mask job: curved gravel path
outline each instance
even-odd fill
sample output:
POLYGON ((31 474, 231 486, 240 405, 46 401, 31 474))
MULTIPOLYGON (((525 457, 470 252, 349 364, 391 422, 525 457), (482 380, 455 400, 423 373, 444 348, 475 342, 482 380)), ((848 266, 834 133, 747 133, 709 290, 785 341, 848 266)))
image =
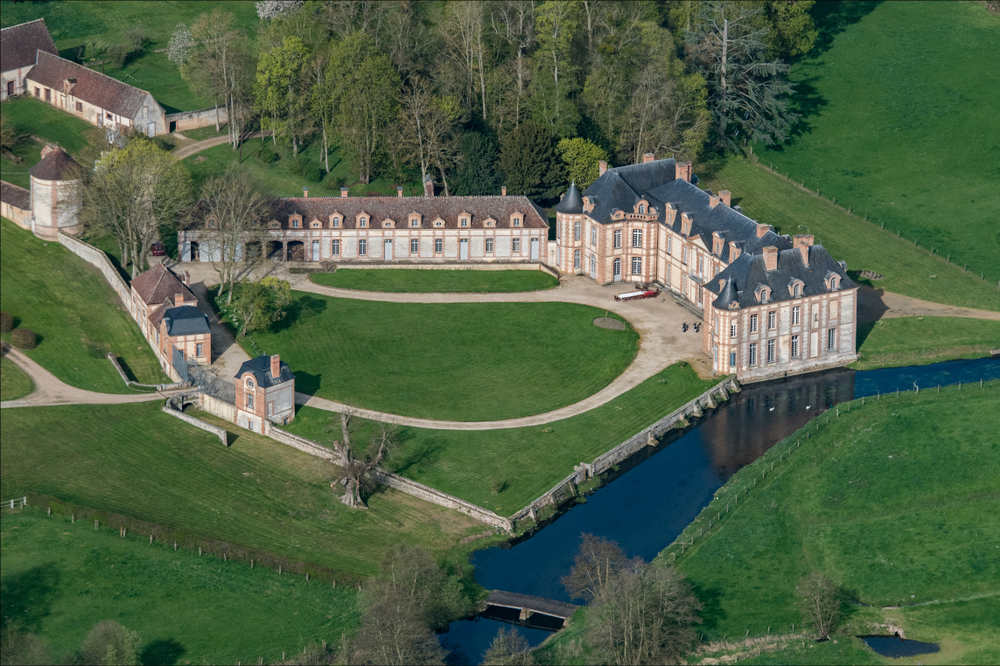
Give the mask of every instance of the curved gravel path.
MULTIPOLYGON (((212 147, 224 144, 229 142, 228 134, 224 136, 213 137, 205 140, 199 141, 177 149, 172 152, 173 156, 180 160, 212 147)), ((247 138, 259 138, 265 135, 260 131, 247 138)))

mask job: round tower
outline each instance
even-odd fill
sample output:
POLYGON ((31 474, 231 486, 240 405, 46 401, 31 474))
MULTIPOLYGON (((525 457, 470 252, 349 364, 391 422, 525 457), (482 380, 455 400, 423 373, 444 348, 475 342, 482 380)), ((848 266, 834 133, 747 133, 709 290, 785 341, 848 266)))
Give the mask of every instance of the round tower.
POLYGON ((42 160, 29 170, 32 219, 32 231, 37 236, 48 239, 56 238, 59 230, 76 236, 82 229, 79 215, 81 204, 81 193, 80 166, 61 147, 51 148, 47 146, 42 151, 42 160))
POLYGON ((556 243, 557 251, 556 268, 563 274, 580 273, 583 269, 581 254, 583 246, 582 237, 582 229, 584 218, 584 206, 582 197, 574 181, 555 207, 556 217, 556 243))

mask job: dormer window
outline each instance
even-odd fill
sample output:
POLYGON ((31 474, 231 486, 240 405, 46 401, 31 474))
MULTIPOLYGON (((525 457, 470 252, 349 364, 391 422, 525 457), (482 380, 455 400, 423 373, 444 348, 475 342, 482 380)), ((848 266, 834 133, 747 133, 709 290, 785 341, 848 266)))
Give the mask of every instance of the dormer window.
POLYGON ((387 220, 383 222, 383 228, 393 228, 395 223, 391 220, 387 220))
POLYGON ((322 223, 318 220, 314 219, 310 224, 310 228, 317 229, 322 228, 322 223))
POLYGON ((493 220, 488 220, 485 222, 485 226, 488 227, 494 227, 495 225, 495 221, 493 220))
POLYGON ((367 218, 363 217, 359 217, 361 218, 358 218, 358 227, 361 228, 366 228, 367 226, 367 218))
POLYGON ((520 227, 521 225, 521 218, 516 216, 515 216, 512 221, 513 226, 516 227, 520 227))
POLYGON ((760 285, 755 292, 755 294, 759 303, 764 304, 770 302, 771 298, 771 292, 770 288, 764 285, 760 285))
POLYGON ((638 213, 643 216, 646 212, 646 205, 642 203, 640 203, 638 207, 638 213))
POLYGON ((412 217, 410 220, 410 225, 412 228, 416 228, 420 226, 420 219, 417 217, 412 217))
POLYGON ((444 226, 444 222, 441 220, 437 220, 436 222, 435 220, 434 226, 437 228, 443 227, 444 226))
POLYGON ((463 216, 460 220, 460 226, 463 227, 468 227, 468 218, 464 217, 463 216))
POLYGON ((291 217, 290 220, 290 224, 291 228, 295 229, 300 228, 300 218, 296 217, 291 217))
POLYGON ((341 223, 341 219, 339 216, 333 215, 335 216, 331 216, 331 228, 339 228, 341 223))
POLYGON ((216 227, 216 219, 214 218, 208 218, 207 221, 207 228, 210 229, 215 229, 216 227))
POLYGON ((268 228, 271 229, 280 229, 281 225, 279 221, 273 220, 268 223, 268 228))

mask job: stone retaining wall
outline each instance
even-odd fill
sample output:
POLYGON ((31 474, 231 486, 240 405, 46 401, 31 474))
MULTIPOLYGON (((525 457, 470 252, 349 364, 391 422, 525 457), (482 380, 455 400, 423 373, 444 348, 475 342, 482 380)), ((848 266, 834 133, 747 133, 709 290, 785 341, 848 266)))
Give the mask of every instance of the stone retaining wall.
MULTIPOLYGON (((176 123, 172 131, 180 131, 194 129, 211 126, 216 124, 216 109, 213 107, 207 109, 169 114, 165 115, 165 121, 169 131, 170 123, 176 123)), ((226 107, 218 107, 218 118, 220 126, 228 122, 228 113, 226 107)))
POLYGON ((373 470, 372 475, 377 482, 418 498, 465 514, 480 522, 509 532, 513 532, 513 522, 481 507, 396 474, 380 468, 373 470))
POLYGON ((226 401, 214 396, 202 392, 200 396, 201 410, 219 417, 227 421, 235 424, 236 420, 236 409, 234 404, 226 401))
POLYGON ((342 457, 339 452, 283 430, 272 424, 271 424, 266 434, 273 439, 290 446, 299 450, 324 459, 340 466, 343 462, 342 457))
POLYGON ((212 425, 184 413, 176 407, 174 403, 179 400, 183 405, 184 400, 184 396, 173 396, 166 400, 162 411, 174 417, 182 420, 200 429, 210 432, 218 437, 224 446, 228 446, 227 431, 223 428, 212 425))
POLYGON ((136 381, 130 380, 124 372, 113 353, 108 353, 107 357, 112 363, 122 379, 126 386, 131 387, 154 388, 158 390, 168 390, 176 388, 181 388, 187 384, 180 382, 169 384, 156 384, 156 385, 140 383, 136 381))

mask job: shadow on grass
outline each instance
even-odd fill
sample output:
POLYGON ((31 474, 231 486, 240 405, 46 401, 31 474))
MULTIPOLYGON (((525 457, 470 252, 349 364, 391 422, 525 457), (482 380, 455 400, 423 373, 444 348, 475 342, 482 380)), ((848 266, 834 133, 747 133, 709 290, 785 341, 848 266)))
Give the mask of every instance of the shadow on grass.
POLYGON ((856 351, 860 350, 868 336, 872 331, 876 325, 877 321, 858 325, 856 335, 857 340, 856 347, 856 351))
POLYGON ((123 372, 124 372, 127 378, 132 381, 139 381, 135 374, 127 363, 123 357, 117 356, 116 359, 123 372))
POLYGON ((276 333, 287 329, 297 323, 301 318, 321 314, 326 310, 328 303, 326 299, 319 298, 309 295, 304 295, 293 300, 286 310, 285 316, 271 326, 270 331, 276 333))
POLYGON ((727 616, 726 612, 721 605, 721 600, 723 593, 722 589, 711 587, 702 587, 694 584, 693 589, 694 595, 702 602, 703 606, 701 613, 702 624, 698 629, 705 633, 713 632, 727 616))
POLYGON ((56 589, 60 581, 61 573, 55 565, 48 563, 5 578, 0 589, 0 614, 5 620, 9 618, 25 631, 37 633, 44 618, 49 616, 53 599, 56 595, 56 589))
POLYGON ((392 471, 405 477, 412 468, 419 468, 421 464, 436 465, 440 460, 440 453, 443 447, 436 438, 426 438, 418 445, 410 445, 406 444, 414 438, 407 429, 401 429, 398 434, 399 449, 392 459, 392 471))
POLYGON ((830 49, 836 36, 843 32, 851 25, 855 24, 877 8, 881 1, 828 1, 815 3, 810 11, 818 34, 812 50, 807 54, 814 57, 830 49))
POLYGON ((320 387, 322 374, 311 374, 303 372, 299 370, 294 370, 295 380, 295 391, 310 395, 315 395, 320 387))
MULTIPOLYGON (((812 133, 813 127, 809 119, 820 114, 821 109, 830 103, 821 96, 815 84, 820 77, 813 77, 794 83, 794 110, 799 114, 799 118, 789 131, 792 139, 812 133)), ((782 144, 776 144, 767 148, 779 152, 783 150, 782 144)))
POLYGON ((139 656, 139 660, 142 665, 155 665, 172 666, 177 663, 180 659, 187 651, 185 647, 175 640, 171 639, 165 640, 156 640, 151 642, 145 646, 139 656))

